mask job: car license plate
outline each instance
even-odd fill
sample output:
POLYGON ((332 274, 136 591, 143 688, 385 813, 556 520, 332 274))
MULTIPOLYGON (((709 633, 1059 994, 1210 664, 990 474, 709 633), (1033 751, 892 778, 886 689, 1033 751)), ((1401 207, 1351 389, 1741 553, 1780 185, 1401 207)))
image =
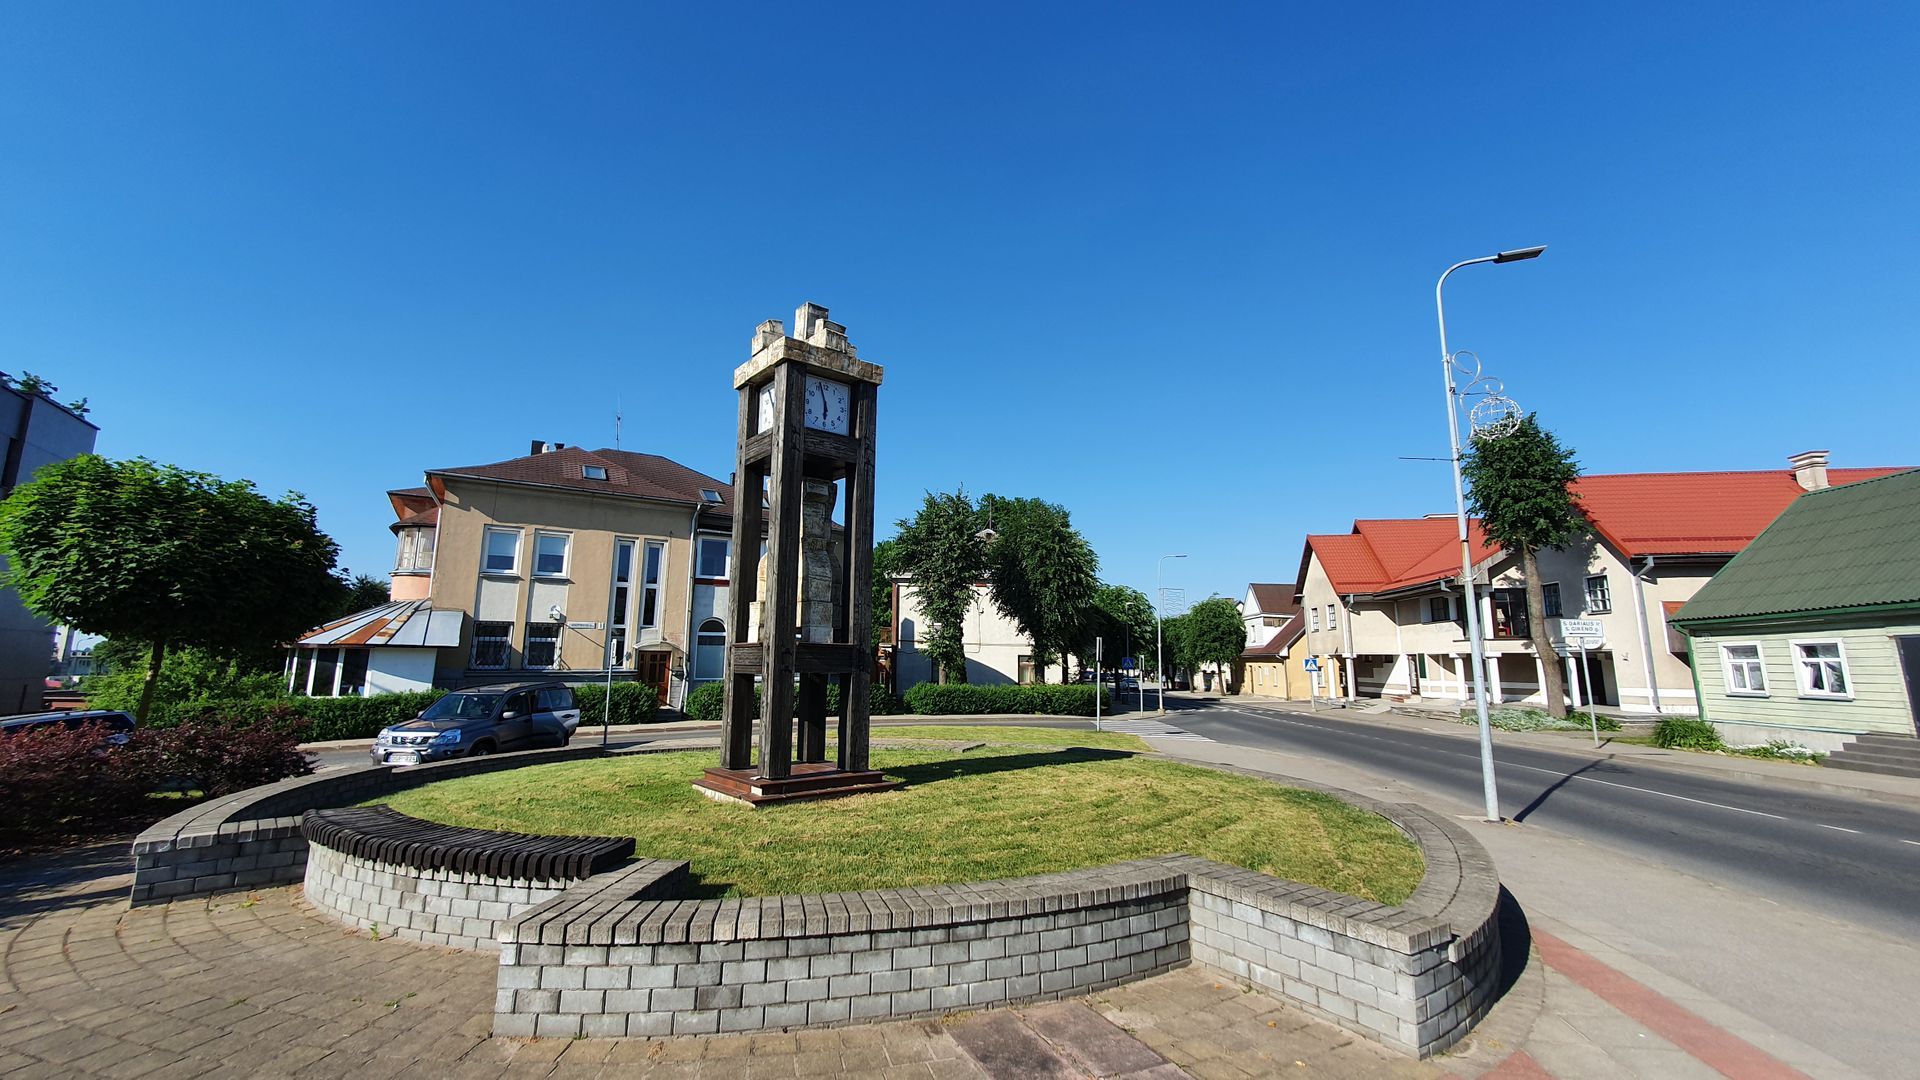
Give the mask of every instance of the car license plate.
POLYGON ((396 765, 415 765, 419 763, 419 754, 415 752, 395 752, 388 755, 386 763, 396 765))

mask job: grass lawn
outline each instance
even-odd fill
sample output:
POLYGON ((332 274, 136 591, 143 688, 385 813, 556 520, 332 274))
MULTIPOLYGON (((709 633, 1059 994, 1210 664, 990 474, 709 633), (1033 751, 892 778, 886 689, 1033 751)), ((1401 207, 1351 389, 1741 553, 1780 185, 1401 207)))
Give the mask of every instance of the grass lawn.
MULTIPOLYGON (((873 766, 909 785, 899 791, 757 809, 713 802, 689 786, 715 758, 710 751, 666 753, 550 764, 439 782, 385 799, 394 809, 424 819, 471 827, 545 834, 633 835, 640 855, 690 860, 702 896, 748 896, 842 891, 1024 876, 1181 851, 1386 903, 1404 901, 1423 876, 1417 848, 1386 820, 1323 795, 1159 759, 1096 749, 1054 750, 990 747, 958 754, 943 750, 875 750, 873 766)), ((1006 729, 959 728, 963 738, 1003 738, 1006 729)))

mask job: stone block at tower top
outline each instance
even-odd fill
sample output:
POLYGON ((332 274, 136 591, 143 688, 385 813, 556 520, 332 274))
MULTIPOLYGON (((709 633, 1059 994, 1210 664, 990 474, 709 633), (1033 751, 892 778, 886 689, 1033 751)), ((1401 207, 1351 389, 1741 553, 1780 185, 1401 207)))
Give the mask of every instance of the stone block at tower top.
POLYGON ((883 381, 884 367, 857 359, 857 351, 848 339, 843 325, 827 320, 827 308, 808 302, 796 309, 794 324, 797 336, 787 336, 782 320, 768 320, 759 325, 754 336, 752 359, 735 369, 735 388, 743 388, 758 380, 776 364, 784 360, 795 360, 826 372, 877 385, 883 381))

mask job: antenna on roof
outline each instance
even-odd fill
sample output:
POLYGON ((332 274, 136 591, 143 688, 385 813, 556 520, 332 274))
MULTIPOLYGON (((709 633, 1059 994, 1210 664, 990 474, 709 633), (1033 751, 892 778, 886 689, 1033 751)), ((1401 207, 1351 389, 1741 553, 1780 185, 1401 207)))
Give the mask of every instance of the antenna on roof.
POLYGON ((615 437, 615 446, 616 450, 621 450, 621 436, 622 416, 620 402, 618 396, 616 396, 615 437))

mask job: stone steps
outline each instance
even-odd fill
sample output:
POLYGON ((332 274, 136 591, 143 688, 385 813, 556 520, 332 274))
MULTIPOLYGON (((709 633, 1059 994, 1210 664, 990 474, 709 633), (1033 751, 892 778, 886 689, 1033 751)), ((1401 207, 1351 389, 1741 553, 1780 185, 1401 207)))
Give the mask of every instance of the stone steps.
POLYGON ((1885 735, 1864 735, 1827 757, 1824 766, 1845 770, 1915 778, 1920 778, 1920 739, 1885 735))

